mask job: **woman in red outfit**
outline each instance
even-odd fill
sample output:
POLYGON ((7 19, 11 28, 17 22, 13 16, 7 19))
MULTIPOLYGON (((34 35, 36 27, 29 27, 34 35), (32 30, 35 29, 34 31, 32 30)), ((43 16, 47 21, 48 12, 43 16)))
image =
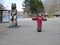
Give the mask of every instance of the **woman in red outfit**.
POLYGON ((41 15, 43 14, 39 13, 38 16, 32 18, 32 20, 36 20, 37 22, 37 31, 40 32, 41 32, 42 26, 42 21, 46 21, 48 19, 44 18, 45 17, 41 15))

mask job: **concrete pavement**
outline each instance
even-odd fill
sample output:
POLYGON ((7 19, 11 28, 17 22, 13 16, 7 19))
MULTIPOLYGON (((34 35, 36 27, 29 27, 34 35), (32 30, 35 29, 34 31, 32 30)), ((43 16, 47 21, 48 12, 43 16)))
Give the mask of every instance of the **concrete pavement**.
POLYGON ((60 18, 54 18, 50 19, 46 20, 48 21, 43 22, 42 32, 38 32, 36 31, 37 25, 36 21, 32 21, 31 19, 27 20, 22 21, 24 20, 18 20, 18 25, 22 27, 16 28, 7 28, 8 25, 9 27, 9 23, 4 23, 0 24, 0 28, 1 26, 4 27, 4 31, 1 33, 0 34, 0 45, 60 45, 60 18))

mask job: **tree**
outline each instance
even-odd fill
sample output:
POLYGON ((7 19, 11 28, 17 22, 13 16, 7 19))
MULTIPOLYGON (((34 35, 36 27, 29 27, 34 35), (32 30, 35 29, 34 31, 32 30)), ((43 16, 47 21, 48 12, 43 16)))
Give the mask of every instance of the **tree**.
POLYGON ((40 1, 42 0, 38 1, 40 0, 25 0, 23 3, 24 11, 32 14, 37 14, 39 12, 44 12, 44 7, 42 2, 40 1))
POLYGON ((24 12, 29 12, 29 0, 25 0, 22 5, 23 7, 24 12))

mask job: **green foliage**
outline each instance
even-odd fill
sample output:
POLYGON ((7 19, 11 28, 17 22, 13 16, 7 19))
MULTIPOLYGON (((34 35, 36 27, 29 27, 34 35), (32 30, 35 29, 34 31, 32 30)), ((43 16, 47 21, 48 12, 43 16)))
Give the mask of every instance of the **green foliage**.
POLYGON ((38 0, 25 0, 23 3, 24 11, 30 13, 36 13, 44 11, 44 7, 42 2, 38 0))

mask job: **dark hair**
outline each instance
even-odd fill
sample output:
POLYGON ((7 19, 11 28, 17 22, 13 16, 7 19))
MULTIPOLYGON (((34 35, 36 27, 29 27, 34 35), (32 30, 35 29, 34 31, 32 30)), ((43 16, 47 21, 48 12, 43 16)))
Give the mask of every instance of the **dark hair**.
POLYGON ((16 9, 16 3, 12 3, 11 8, 12 9, 16 9))

